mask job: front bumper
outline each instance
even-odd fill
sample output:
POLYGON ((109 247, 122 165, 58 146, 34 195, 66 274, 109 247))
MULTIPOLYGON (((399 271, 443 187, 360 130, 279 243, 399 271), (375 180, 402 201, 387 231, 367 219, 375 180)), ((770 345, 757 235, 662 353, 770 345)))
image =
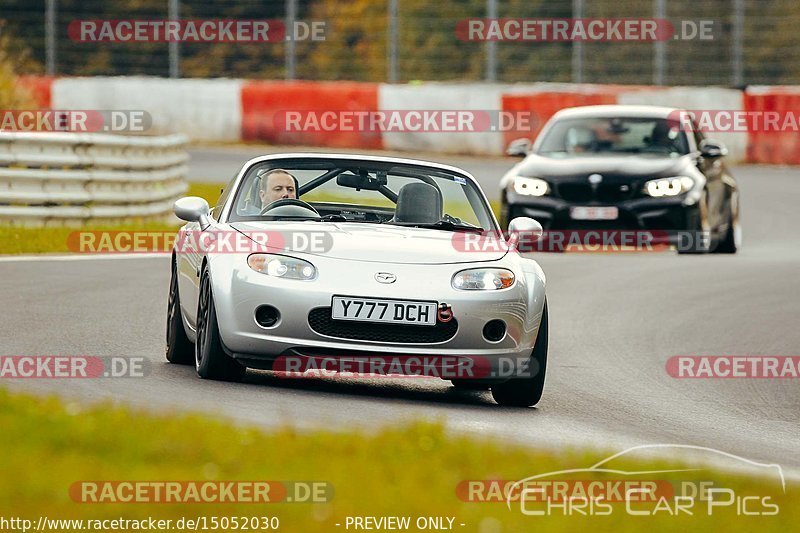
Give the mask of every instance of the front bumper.
POLYGON ((601 229, 636 230, 659 232, 672 232, 689 230, 696 227, 695 223, 699 213, 697 204, 687 206, 684 195, 672 198, 636 198, 617 203, 602 203, 598 202, 576 203, 557 198, 545 197, 531 198, 510 193, 507 198, 509 212, 516 216, 525 216, 533 218, 540 222, 545 230, 578 230, 601 229), (604 220, 592 221, 571 219, 570 208, 577 206, 613 206, 619 208, 619 217, 615 220, 604 220))
POLYGON ((228 255, 211 258, 210 269, 221 339, 229 354, 250 366, 268 368, 275 359, 290 356, 323 356, 340 358, 385 355, 436 357, 480 357, 498 364, 501 359, 528 358, 535 344, 544 303, 544 276, 533 261, 519 258, 510 268, 515 272, 516 282, 512 287, 499 291, 458 291, 449 286, 453 274, 460 270, 488 265, 509 268, 508 264, 405 265, 336 260, 320 257, 309 258, 318 268, 318 278, 310 282, 274 278, 254 271, 247 266, 245 257, 228 255), (457 326, 455 333, 442 340, 387 342, 379 335, 365 335, 361 338, 338 338, 334 329, 325 334, 318 325, 308 323, 311 312, 317 317, 330 307, 332 295, 342 295, 394 299, 435 301, 451 305, 457 326), (256 323, 255 312, 262 305, 273 305, 280 313, 280 318, 274 326, 266 328, 256 323), (487 322, 497 319, 506 322, 506 335, 496 342, 489 342, 483 336, 483 329, 487 322), (383 271, 395 273, 398 281, 389 285, 376 282, 375 273, 383 271))

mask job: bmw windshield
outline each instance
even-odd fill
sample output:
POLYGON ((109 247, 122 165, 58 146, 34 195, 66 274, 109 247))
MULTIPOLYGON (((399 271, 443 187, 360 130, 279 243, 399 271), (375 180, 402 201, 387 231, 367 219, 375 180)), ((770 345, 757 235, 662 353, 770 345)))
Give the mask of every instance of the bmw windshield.
POLYGON ((558 121, 547 131, 535 153, 551 157, 569 157, 596 154, 653 154, 672 157, 688 154, 689 150, 686 136, 679 126, 679 122, 660 118, 585 117, 558 121))

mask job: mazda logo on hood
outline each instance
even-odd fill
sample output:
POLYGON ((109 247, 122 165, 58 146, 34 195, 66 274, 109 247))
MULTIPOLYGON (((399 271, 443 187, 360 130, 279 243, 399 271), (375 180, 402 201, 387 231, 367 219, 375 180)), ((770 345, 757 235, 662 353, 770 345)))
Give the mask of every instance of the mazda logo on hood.
POLYGON ((397 278, 394 274, 386 272, 380 272, 375 275, 375 278, 378 282, 386 284, 390 284, 395 282, 397 278))

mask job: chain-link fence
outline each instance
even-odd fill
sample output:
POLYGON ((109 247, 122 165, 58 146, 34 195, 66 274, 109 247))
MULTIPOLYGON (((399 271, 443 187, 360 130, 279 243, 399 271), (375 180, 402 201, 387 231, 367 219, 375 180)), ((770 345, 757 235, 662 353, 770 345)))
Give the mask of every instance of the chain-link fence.
POLYGON ((22 73, 46 73, 56 75, 153 75, 160 76, 383 81, 445 80, 517 82, 522 81, 687 85, 800 84, 800 4, 795 0, 600 0, 354 0, 122 0, 3 0, 0 14, 10 53, 18 59, 22 73), (68 31, 71 23, 83 20, 270 19, 284 21, 289 35, 299 23, 324 22, 324 39, 281 40, 277 42, 80 42, 68 31), (466 40, 456 35, 467 19, 665 19, 671 22, 677 37, 687 37, 684 24, 690 29, 709 24, 711 38, 668 39, 655 41, 619 40, 466 40))

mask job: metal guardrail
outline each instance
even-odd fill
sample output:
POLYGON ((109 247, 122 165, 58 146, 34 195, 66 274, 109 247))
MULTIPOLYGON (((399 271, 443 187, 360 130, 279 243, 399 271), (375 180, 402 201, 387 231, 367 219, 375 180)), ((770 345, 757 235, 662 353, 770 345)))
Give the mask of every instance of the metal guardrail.
POLYGON ((48 225, 71 224, 89 221, 116 221, 132 219, 171 220, 173 202, 187 190, 188 154, 185 149, 187 138, 182 135, 155 137, 140 137, 100 134, 0 132, 0 223, 18 225, 48 225))

